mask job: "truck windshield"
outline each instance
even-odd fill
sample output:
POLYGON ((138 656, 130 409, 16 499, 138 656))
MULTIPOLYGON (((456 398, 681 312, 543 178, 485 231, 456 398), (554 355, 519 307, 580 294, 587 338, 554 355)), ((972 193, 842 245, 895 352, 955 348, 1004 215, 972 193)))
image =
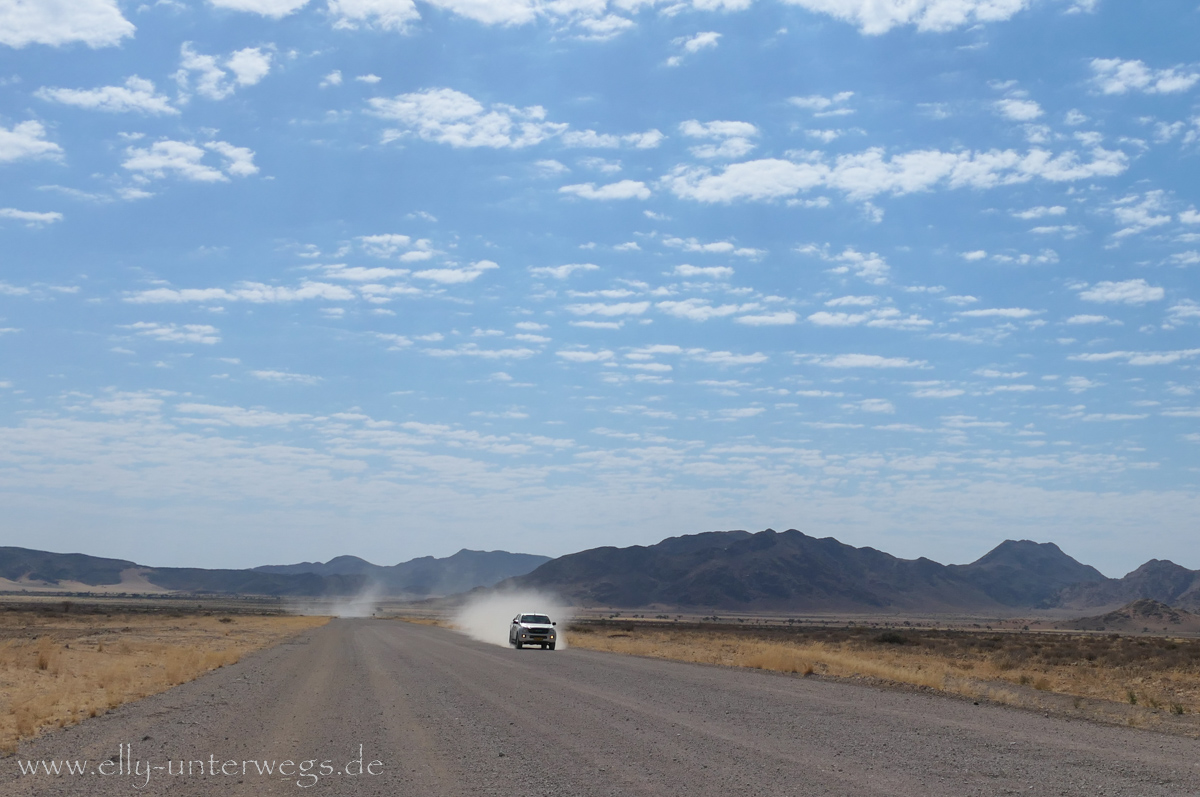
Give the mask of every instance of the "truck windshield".
POLYGON ((550 620, 548 616, 542 615, 524 615, 521 619, 521 623, 536 624, 550 624, 550 620))

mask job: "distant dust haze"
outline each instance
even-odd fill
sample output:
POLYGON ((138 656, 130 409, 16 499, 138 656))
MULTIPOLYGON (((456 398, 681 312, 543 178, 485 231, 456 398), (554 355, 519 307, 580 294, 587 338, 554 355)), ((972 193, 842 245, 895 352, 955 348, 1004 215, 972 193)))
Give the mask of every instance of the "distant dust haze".
POLYGON ((343 618, 368 617, 375 615, 384 593, 379 585, 371 584, 353 596, 327 599, 319 599, 295 604, 290 607, 291 611, 301 615, 331 616, 343 618))
POLYGON ((456 629, 479 641, 502 646, 508 646, 508 632, 512 619, 519 613, 538 613, 547 614, 553 622, 557 623, 557 648, 567 648, 565 629, 572 617, 572 609, 555 596, 528 590, 489 593, 469 600, 458 612, 453 621, 456 629))

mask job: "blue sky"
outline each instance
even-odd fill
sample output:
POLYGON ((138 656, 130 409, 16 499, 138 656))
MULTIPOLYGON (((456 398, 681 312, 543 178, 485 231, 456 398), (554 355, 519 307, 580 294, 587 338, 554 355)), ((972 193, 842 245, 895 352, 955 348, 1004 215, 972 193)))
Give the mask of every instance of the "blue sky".
POLYGON ((38 3, 0 0, 0 473, 5 544, 112 555, 158 565, 242 566, 355 554, 383 563, 470 547, 556 554, 715 529, 794 528, 906 556, 970 562, 1005 538, 1048 540, 1115 576, 1154 556, 1200 568, 1196 541, 1200 339, 1200 115, 1199 10, 1195 3, 1120 4, 1109 0, 489 0, 242 0, 38 3))

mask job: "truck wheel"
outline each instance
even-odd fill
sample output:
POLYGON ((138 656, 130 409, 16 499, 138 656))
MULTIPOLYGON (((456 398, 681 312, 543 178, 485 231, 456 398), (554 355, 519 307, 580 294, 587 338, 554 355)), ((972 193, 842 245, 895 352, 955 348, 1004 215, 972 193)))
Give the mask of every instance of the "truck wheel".
POLYGON ((547 649, 547 645, 546 644, 542 644, 541 647, 542 650, 546 650, 547 649))
POLYGON ((518 639, 515 643, 516 648, 519 650, 523 648, 523 643, 519 640, 518 639))
POLYGON ((551 651, 555 650, 555 643, 550 643, 548 647, 551 651))

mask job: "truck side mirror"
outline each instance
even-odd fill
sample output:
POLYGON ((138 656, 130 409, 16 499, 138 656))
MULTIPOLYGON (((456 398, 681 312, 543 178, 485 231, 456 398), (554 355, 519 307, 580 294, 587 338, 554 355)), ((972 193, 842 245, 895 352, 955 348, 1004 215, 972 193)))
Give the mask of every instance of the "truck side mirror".
POLYGON ((552 622, 551 624, 552 626, 556 626, 556 622, 552 622))

